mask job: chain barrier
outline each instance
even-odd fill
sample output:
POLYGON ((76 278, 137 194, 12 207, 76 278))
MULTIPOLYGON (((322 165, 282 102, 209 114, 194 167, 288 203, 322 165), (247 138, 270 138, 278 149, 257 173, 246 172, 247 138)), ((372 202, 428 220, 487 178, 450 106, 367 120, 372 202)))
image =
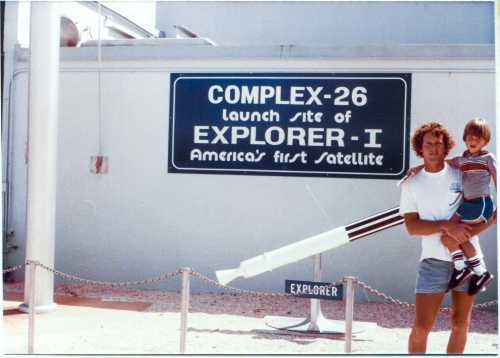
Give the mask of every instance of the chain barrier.
MULTIPOLYGON (((229 286, 223 285, 217 282, 207 278, 191 270, 191 274, 206 282, 223 289, 239 293, 263 297, 291 297, 314 293, 318 290, 311 290, 294 294, 281 294, 261 293, 238 289, 229 286)), ((411 304, 398 300, 379 292, 362 282, 356 277, 354 282, 364 289, 372 293, 381 298, 385 299, 390 302, 406 307, 415 308, 415 304, 411 304)), ((496 300, 476 305, 471 308, 478 309, 494 305, 499 302, 496 300)), ((321 286, 325 289, 336 286, 347 281, 346 276, 343 279, 327 286, 321 286)), ((450 311, 450 307, 442 307, 438 310, 446 313, 450 311)))
MULTIPOLYGON (((406 307, 410 307, 414 308, 416 304, 411 304, 398 300, 386 295, 381 293, 362 282, 361 283, 356 276, 355 281, 359 286, 368 291, 376 295, 377 296, 387 300, 390 302, 406 307)), ((496 300, 472 306, 473 309, 479 309, 495 305, 499 302, 496 300)), ((446 313, 450 311, 450 307, 442 307, 438 310, 446 313)))
MULTIPOLYGON (((307 291, 292 294, 284 293, 262 293, 250 291, 239 289, 224 285, 203 276, 194 271, 191 271, 191 275, 195 276, 204 281, 222 289, 234 292, 256 296, 263 297, 292 297, 304 295, 308 294, 317 293, 318 288, 307 291)), ((321 286, 321 289, 325 289, 333 287, 341 284, 347 280, 344 277, 343 279, 331 284, 327 286, 321 286)))
MULTIPOLYGON (((111 283, 88 280, 65 274, 56 270, 50 268, 36 261, 36 265, 61 277, 75 281, 92 285, 99 285, 117 287, 137 285, 152 283, 174 277, 182 273, 181 270, 159 277, 147 280, 121 283, 111 283)), ((223 285, 196 272, 191 269, 189 273, 194 276, 206 282, 219 288, 238 293, 261 297, 293 297, 316 293, 318 292, 318 288, 307 291, 292 294, 284 293, 263 293, 234 288, 229 286, 223 285)), ((362 282, 355 276, 355 283, 367 291, 375 295, 392 303, 411 308, 415 308, 415 304, 411 304, 398 300, 379 292, 362 282)), ((495 305, 499 302, 495 300, 476 305, 471 308, 479 309, 495 305)), ((344 278, 336 282, 326 286, 321 286, 322 289, 328 289, 339 285, 347 281, 346 276, 344 278)), ((11 272, 25 267, 29 265, 31 261, 29 261, 25 264, 3 270, 3 273, 11 272)), ((450 311, 450 307, 442 307, 438 310, 446 313, 450 311)))
MULTIPOLYGON (((82 283, 85 283, 91 285, 99 285, 116 287, 137 285, 146 284, 163 280, 179 275, 181 272, 180 270, 167 275, 147 280, 130 282, 118 283, 111 283, 95 281, 78 278, 74 276, 68 275, 56 270, 50 268, 42 264, 37 261, 36 265, 41 267, 50 272, 62 277, 82 283)), ((29 261, 24 266, 28 265, 31 262, 29 261)))
POLYGON ((29 263, 27 263, 14 267, 3 270, 3 273, 6 273, 15 271, 22 268, 26 267, 29 263))

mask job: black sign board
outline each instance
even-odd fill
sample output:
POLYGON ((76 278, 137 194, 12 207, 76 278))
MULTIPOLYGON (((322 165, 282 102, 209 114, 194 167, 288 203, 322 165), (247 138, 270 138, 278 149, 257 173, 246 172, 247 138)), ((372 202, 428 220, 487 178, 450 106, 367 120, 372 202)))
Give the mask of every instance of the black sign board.
POLYGON ((354 74, 281 73, 249 74, 190 74, 171 73, 168 171, 174 173, 240 174, 303 176, 319 176, 398 179, 403 177, 408 167, 409 159, 409 138, 411 83, 411 74, 384 73, 354 74))
POLYGON ((313 293, 309 294, 299 295, 296 297, 301 298, 308 298, 328 300, 336 300, 343 301, 343 283, 333 287, 324 288, 332 283, 314 282, 305 281, 289 280, 285 280, 285 293, 290 294, 296 294, 313 290, 313 293))

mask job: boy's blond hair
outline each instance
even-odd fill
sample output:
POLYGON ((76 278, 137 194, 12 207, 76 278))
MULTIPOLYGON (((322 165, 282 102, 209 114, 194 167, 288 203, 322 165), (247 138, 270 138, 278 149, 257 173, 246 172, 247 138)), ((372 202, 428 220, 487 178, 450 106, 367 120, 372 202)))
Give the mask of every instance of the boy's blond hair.
POLYGON ((487 145, 489 143, 491 136, 490 129, 487 123, 484 119, 480 118, 474 118, 465 125, 463 136, 464 143, 467 136, 470 135, 478 137, 484 139, 487 145))

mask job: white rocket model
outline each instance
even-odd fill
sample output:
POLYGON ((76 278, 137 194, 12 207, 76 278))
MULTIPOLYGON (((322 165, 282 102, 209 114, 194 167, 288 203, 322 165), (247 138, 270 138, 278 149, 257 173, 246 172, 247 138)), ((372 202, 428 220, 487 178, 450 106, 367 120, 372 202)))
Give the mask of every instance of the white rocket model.
POLYGON ((374 233, 404 223, 403 217, 399 215, 399 207, 397 207, 349 224, 294 243, 256 257, 247 260, 240 263, 240 267, 235 269, 216 271, 216 275, 219 282, 224 285, 236 278, 240 276, 247 278, 282 266, 303 259, 374 233))

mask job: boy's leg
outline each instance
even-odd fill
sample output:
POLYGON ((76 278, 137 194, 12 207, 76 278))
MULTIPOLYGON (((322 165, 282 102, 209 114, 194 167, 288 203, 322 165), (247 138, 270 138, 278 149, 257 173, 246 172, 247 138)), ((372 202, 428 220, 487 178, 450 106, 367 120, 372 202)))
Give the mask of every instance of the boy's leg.
POLYGON ((421 354, 426 353, 427 340, 428 335, 432 328, 439 308, 445 292, 431 293, 416 293, 415 308, 415 316, 409 340, 408 349, 408 353, 413 354, 421 354))
POLYGON ((452 291, 451 296, 451 311, 450 315, 451 327, 451 333, 447 348, 447 354, 463 354, 466 343, 468 330, 470 319, 470 314, 474 298, 474 296, 470 296, 464 291, 452 291))
MULTIPOLYGON (((465 264, 465 260, 462 249, 458 243, 454 240, 444 240, 448 244, 444 244, 446 248, 450 251, 454 265, 454 269, 448 286, 446 292, 447 292, 460 285, 474 273, 465 264)), ((459 216, 455 213, 450 220, 451 221, 457 223, 461 221, 459 216)), ((468 241, 467 243, 474 249, 474 247, 468 241)), ((443 234, 442 237, 448 236, 447 234, 443 234)), ((466 247, 470 250, 469 246, 466 247)))
POLYGON ((467 242, 461 244, 460 246, 465 256, 465 257, 470 258, 474 257, 477 254, 474 246, 468 241, 465 241, 467 242))
MULTIPOLYGON (((459 244, 453 240, 451 244, 445 245, 446 248, 450 251, 455 268, 455 269, 460 271, 464 269, 465 267, 465 261, 464 254, 459 244)), ((456 214, 454 214, 450 220, 450 221, 455 223, 459 223, 461 220, 460 216, 456 214)))
POLYGON ((468 241, 460 245, 465 256, 468 260, 473 270, 476 275, 483 275, 486 271, 485 267, 482 264, 480 259, 477 255, 477 253, 473 245, 468 241))
MULTIPOLYGON (((454 254, 452 253, 456 251, 461 251, 460 245, 459 244, 455 242, 454 244, 449 244, 445 247, 450 251, 450 253, 454 254)), ((454 223, 459 223, 461 220, 460 216, 456 214, 455 214, 448 220, 454 223)))

